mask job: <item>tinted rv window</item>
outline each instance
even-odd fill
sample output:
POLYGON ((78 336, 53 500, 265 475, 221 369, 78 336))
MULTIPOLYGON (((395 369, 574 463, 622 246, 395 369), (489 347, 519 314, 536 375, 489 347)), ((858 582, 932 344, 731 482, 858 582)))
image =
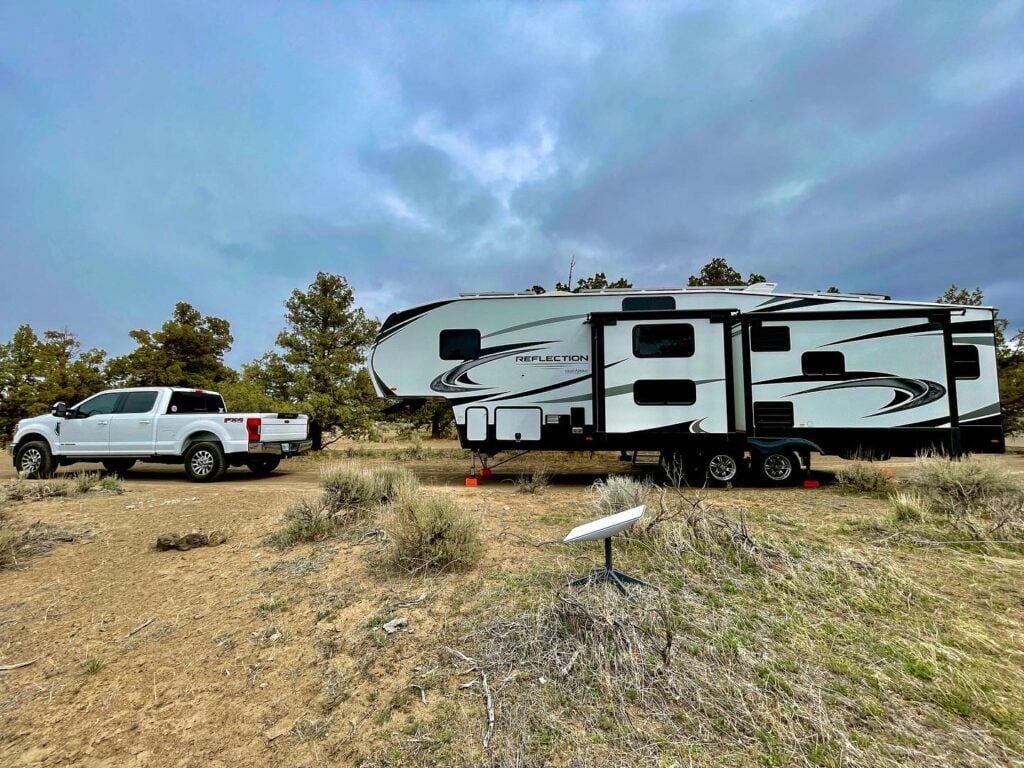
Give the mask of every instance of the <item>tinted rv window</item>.
POLYGON ((670 296, 636 296, 624 298, 622 304, 622 311, 673 310, 676 308, 674 298, 670 296))
POLYGON ((832 351, 824 352, 804 352, 801 358, 803 375, 841 375, 845 373, 845 359, 843 353, 832 351))
POLYGON ((481 335, 479 330, 473 329, 450 329, 441 331, 439 339, 439 350, 440 358, 444 360, 464 360, 475 359, 479 357, 481 345, 481 335))
POLYGON ((177 391, 172 393, 167 413, 225 413, 224 403, 220 395, 209 393, 185 392, 177 391))
POLYGON ((980 368, 978 350, 976 346, 972 345, 953 344, 952 349, 951 362, 953 371, 956 379, 976 379, 980 377, 980 368))
POLYGON ((157 392, 129 392, 125 396, 119 408, 119 413, 138 414, 148 413, 153 408, 157 396, 157 392))
POLYGON ((751 327, 750 334, 751 350, 755 352, 764 352, 787 351, 791 350, 790 341, 790 329, 786 326, 770 326, 756 325, 751 327))
POLYGON ((638 325, 633 330, 633 351, 635 356, 639 358, 680 357, 691 357, 694 353, 694 333, 693 326, 689 324, 667 324, 663 325, 638 325))
POLYGON ((660 379, 656 380, 637 380, 634 384, 634 402, 638 405, 694 405, 696 398, 696 386, 694 380, 671 380, 660 379))

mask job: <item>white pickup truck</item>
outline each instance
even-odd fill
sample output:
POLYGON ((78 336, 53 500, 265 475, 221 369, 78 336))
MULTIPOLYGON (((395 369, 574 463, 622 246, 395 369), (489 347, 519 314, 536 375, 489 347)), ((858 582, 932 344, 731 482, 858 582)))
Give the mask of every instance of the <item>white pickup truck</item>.
POLYGON ((196 389, 158 387, 105 390, 68 409, 64 403, 56 403, 51 414, 19 421, 14 435, 13 452, 15 469, 25 477, 50 477, 57 466, 82 462, 101 462, 110 472, 123 473, 138 461, 183 464, 188 478, 199 483, 218 480, 230 466, 246 466, 257 475, 268 475, 283 459, 311 449, 306 415, 258 413, 229 413, 219 393, 196 389))

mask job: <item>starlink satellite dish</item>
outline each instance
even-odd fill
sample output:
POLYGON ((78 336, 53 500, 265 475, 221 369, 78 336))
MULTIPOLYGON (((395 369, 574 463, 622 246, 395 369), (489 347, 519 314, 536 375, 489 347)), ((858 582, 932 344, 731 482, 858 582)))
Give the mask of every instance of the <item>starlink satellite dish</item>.
POLYGON ((580 525, 570 531, 564 539, 564 543, 570 543, 588 541, 594 541, 608 538, 629 527, 639 519, 645 513, 645 504, 637 507, 580 525))
POLYGON ((612 555, 611 537, 634 524, 644 514, 645 505, 640 506, 578 526, 568 533, 562 542, 569 543, 604 540, 605 544, 605 564, 603 568, 596 569, 586 576, 570 582, 570 586, 576 587, 588 585, 595 582, 610 581, 624 594, 628 594, 624 585, 652 586, 644 582, 615 570, 613 566, 612 555))

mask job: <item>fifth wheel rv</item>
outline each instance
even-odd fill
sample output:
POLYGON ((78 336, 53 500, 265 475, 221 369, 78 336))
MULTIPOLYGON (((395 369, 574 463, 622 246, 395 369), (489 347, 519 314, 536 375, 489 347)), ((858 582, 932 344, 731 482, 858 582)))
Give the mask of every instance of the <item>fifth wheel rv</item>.
POLYGON ((841 455, 906 456, 924 450, 1003 453, 992 308, 897 301, 874 295, 774 293, 772 283, 738 288, 701 288, 536 294, 470 294, 393 313, 383 325, 371 351, 370 366, 378 396, 408 400, 442 397, 451 403, 461 444, 485 459, 503 451, 567 450, 645 452, 680 458, 691 472, 717 482, 733 482, 748 466, 770 482, 790 482, 809 466, 811 452, 841 455))

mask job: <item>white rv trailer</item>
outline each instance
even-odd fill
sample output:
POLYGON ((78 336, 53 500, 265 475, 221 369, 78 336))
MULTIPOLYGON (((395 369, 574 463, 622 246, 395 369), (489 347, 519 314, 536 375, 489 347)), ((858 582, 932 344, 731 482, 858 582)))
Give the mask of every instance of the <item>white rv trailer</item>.
POLYGON ((920 450, 1003 452, 992 308, 895 301, 883 296, 818 293, 775 293, 772 283, 743 287, 465 295, 394 313, 384 323, 369 355, 377 395, 405 400, 442 397, 451 402, 461 444, 485 457, 509 450, 588 450, 653 451, 686 457, 689 465, 719 481, 732 480, 748 461, 768 479, 779 482, 795 477, 812 452, 842 455, 911 455, 920 450))

